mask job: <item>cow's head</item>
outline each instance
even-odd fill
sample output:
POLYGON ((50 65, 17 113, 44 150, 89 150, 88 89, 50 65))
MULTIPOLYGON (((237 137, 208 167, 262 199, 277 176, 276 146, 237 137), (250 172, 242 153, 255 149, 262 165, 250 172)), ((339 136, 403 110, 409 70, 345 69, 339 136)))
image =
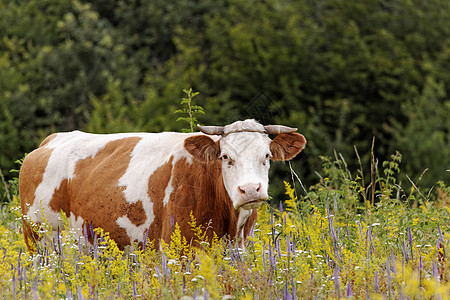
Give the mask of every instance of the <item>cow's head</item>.
POLYGON ((259 207, 268 197, 268 173, 270 165, 270 160, 289 160, 296 156, 306 145, 306 140, 303 135, 294 132, 298 129, 279 125, 270 125, 264 126, 253 120, 246 120, 233 123, 224 127, 216 126, 199 126, 200 130, 207 135, 221 135, 220 139, 216 141, 205 135, 201 135, 190 137, 185 140, 185 147, 188 152, 201 161, 221 160, 224 185, 235 208, 251 209, 259 207), (277 137, 272 141, 267 134, 277 134, 277 137))

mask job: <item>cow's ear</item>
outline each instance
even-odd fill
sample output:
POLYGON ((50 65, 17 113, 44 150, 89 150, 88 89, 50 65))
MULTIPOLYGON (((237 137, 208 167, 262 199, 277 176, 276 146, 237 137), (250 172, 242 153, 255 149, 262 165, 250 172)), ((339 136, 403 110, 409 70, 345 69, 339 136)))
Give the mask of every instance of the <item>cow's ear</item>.
POLYGON ((219 142, 215 142, 210 138, 206 136, 202 135, 194 136, 185 139, 184 146, 186 150, 196 158, 202 161, 211 161, 215 160, 219 158, 220 150, 219 142))
POLYGON ((295 157, 299 152, 303 150, 307 142, 304 136, 300 134, 296 133, 290 133, 286 134, 280 134, 271 142, 270 149, 272 153, 272 160, 283 160, 281 161, 289 160, 295 157))

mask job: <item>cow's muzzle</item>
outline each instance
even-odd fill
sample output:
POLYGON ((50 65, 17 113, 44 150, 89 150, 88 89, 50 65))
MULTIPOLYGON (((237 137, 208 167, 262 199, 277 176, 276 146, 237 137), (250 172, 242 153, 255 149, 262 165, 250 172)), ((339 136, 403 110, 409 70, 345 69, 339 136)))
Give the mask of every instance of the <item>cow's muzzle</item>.
POLYGON ((237 187, 241 198, 241 203, 240 207, 244 208, 245 209, 250 209, 257 208, 268 198, 263 194, 261 183, 257 184, 253 183, 249 183, 237 187))

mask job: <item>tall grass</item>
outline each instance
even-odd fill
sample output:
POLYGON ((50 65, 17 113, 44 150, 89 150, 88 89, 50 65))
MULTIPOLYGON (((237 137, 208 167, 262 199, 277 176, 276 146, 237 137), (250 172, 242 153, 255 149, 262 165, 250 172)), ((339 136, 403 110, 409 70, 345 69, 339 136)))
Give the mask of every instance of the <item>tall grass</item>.
POLYGON ((85 243, 86 236, 77 236, 67 227, 53 240, 48 229, 43 232, 47 237, 35 255, 28 253, 22 237, 18 195, 14 195, 13 200, 2 208, 0 231, 0 297, 7 299, 15 298, 120 299, 177 299, 185 295, 197 299, 314 299, 340 298, 375 299, 389 298, 396 299, 448 299, 450 292, 450 267, 448 257, 450 234, 449 187, 441 183, 436 196, 424 195, 413 186, 406 192, 397 184, 400 156, 396 153, 378 172, 375 167, 366 178, 372 178, 369 184, 365 183, 362 168, 354 174, 348 170, 342 157, 324 157, 320 183, 297 195, 292 183, 285 183, 286 195, 276 210, 267 205, 260 208, 258 220, 249 237, 246 249, 240 249, 231 240, 215 238, 210 241, 192 216, 190 225, 203 249, 190 249, 175 223, 172 239, 163 244, 161 251, 154 251, 150 240, 143 250, 134 245, 124 252, 119 250, 113 240, 100 229, 87 228, 97 237, 92 246, 85 243))

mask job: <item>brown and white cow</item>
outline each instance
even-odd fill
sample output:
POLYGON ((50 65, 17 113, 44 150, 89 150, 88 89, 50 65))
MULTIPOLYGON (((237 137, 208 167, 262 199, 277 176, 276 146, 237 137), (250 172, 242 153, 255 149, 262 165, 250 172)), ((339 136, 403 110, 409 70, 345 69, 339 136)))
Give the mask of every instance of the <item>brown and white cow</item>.
POLYGON ((305 147, 306 141, 302 134, 294 133, 297 129, 276 125, 264 126, 253 120, 237 121, 224 127, 209 126, 199 127, 203 133, 191 133, 187 134, 168 132, 156 133, 91 134, 78 131, 52 134, 41 143, 40 147, 29 154, 24 160, 19 177, 25 240, 29 249, 37 237, 29 223, 41 224, 45 219, 55 231, 61 225, 59 215, 62 210, 68 218, 71 226, 81 234, 84 225, 92 223, 94 227, 102 227, 122 248, 133 242, 142 242, 146 231, 157 249, 161 239, 169 241, 175 221, 180 225, 181 231, 188 241, 192 240, 193 233, 189 225, 191 210, 199 225, 207 226, 219 236, 227 235, 232 238, 245 238, 256 219, 256 210, 268 196, 268 173, 270 160, 288 160, 294 157, 305 147), (272 141, 267 134, 278 134, 272 141))

